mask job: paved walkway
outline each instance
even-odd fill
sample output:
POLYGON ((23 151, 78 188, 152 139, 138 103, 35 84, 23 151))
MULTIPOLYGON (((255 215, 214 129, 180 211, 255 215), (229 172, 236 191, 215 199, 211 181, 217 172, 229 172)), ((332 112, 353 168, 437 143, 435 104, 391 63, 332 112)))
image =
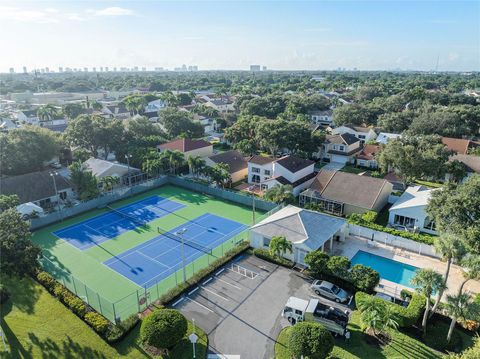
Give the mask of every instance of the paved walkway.
POLYGON ((337 171, 343 168, 345 165, 344 163, 330 162, 321 168, 322 170, 326 170, 337 171))

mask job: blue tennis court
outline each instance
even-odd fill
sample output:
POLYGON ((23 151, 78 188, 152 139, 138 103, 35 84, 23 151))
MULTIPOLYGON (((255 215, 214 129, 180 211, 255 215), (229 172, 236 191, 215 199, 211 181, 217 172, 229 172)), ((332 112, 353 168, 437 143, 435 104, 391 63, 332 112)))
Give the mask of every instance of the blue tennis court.
POLYGON ((135 202, 98 216, 92 218, 74 225, 69 226, 60 230, 53 232, 54 235, 66 241, 80 250, 84 250, 118 236, 127 231, 133 230, 147 223, 176 211, 186 206, 185 205, 159 196, 152 196, 135 202))
POLYGON ((103 262, 110 268, 142 287, 148 288, 182 268, 181 241, 175 233, 182 230, 185 243, 185 256, 187 265, 206 253, 187 244, 189 242, 212 250, 248 227, 238 222, 207 213, 182 225, 156 237, 103 262))

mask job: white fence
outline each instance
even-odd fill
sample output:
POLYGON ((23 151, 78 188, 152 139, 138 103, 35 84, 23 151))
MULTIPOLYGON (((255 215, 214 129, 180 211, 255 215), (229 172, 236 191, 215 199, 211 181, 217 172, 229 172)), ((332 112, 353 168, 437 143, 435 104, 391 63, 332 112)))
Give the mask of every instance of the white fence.
POLYGON ((412 240, 397 236, 384 232, 379 231, 368 228, 353 224, 349 224, 349 234, 361 237, 381 243, 391 247, 400 248, 416 253, 436 258, 440 258, 435 252, 433 246, 426 244, 420 243, 412 240))

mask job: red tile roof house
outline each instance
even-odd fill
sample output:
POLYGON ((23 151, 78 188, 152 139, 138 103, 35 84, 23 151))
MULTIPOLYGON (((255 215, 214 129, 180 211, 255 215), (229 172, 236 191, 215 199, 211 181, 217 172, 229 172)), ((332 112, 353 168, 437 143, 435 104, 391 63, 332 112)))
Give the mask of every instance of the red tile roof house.
POLYGON ((314 163, 315 162, 290 155, 279 158, 263 156, 253 156, 248 162, 248 183, 259 186, 262 191, 269 189, 278 184, 293 186, 293 194, 296 196, 304 189, 310 185, 315 177, 314 168, 314 163))
POLYGON ((470 149, 476 147, 480 145, 478 142, 470 141, 472 140, 454 138, 444 137, 442 137, 442 143, 450 150, 457 154, 463 155, 467 155, 469 150, 470 149))
POLYGON ((379 145, 366 144, 361 151, 356 154, 355 155, 357 165, 360 166, 369 168, 374 169, 378 168, 378 164, 376 159, 381 149, 379 145))
POLYGON ((183 153, 186 160, 189 156, 198 156, 203 158, 211 156, 213 153, 213 145, 206 141, 201 139, 197 140, 185 138, 181 138, 163 144, 157 145, 157 151, 160 152, 167 150, 175 151, 179 151, 183 153))

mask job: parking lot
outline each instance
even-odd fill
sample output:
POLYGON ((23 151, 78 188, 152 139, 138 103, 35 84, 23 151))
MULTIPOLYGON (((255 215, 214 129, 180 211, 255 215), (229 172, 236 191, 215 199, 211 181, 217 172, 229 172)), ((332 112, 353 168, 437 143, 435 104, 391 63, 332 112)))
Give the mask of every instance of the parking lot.
POLYGON ((209 336, 209 352, 244 359, 273 358, 275 339, 282 328, 289 324, 280 316, 287 300, 291 296, 307 299, 312 297, 319 298, 309 290, 310 281, 300 273, 270 263, 250 255, 244 255, 220 269, 213 275, 205 279, 202 284, 192 290, 182 299, 171 305, 179 310, 189 319, 195 319, 195 323, 201 327, 209 336))

